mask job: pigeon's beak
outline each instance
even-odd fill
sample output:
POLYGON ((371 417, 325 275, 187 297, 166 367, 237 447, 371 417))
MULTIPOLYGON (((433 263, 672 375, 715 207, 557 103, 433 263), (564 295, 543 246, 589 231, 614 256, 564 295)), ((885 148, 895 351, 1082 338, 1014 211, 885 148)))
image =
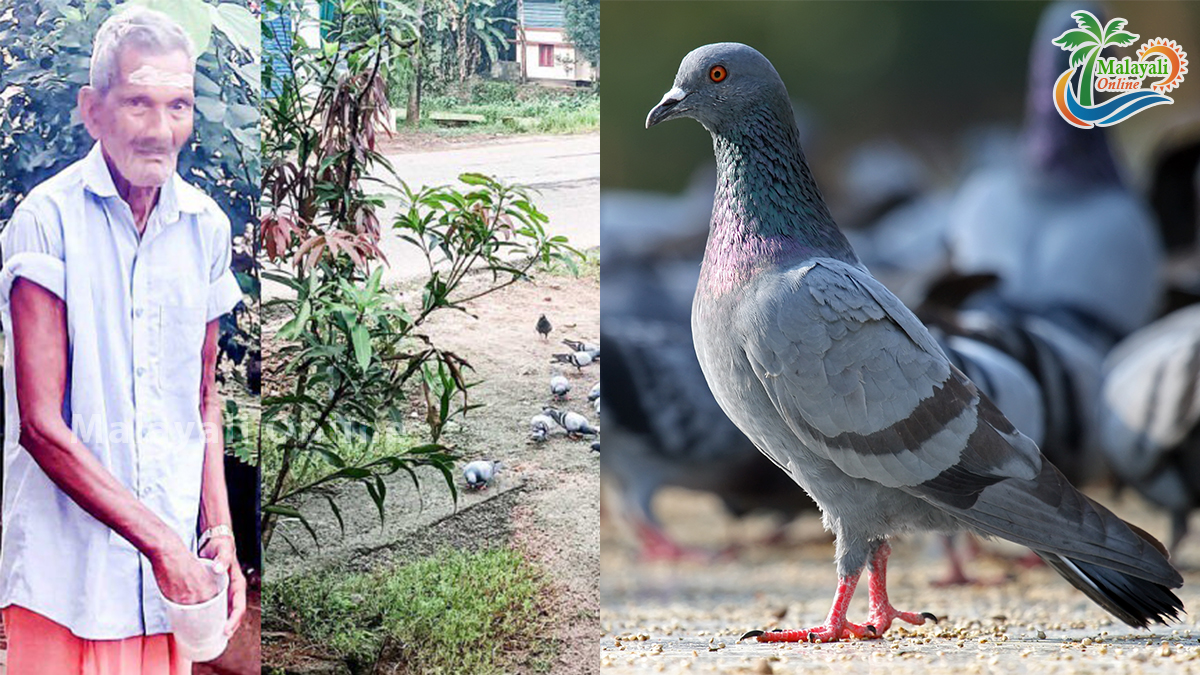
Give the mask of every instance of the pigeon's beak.
POLYGON ((673 118, 678 104, 690 94, 679 87, 675 87, 668 91, 664 96, 660 103, 651 110, 646 119, 646 128, 648 129, 662 121, 673 118))

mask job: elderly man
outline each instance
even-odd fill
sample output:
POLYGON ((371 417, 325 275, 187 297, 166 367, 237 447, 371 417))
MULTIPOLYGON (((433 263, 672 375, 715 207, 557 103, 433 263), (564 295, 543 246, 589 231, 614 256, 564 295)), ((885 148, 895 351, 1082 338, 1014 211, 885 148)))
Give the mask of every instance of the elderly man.
POLYGON ((223 468, 221 401, 214 382, 219 317, 236 306, 242 295, 230 269, 230 225, 215 203, 175 173, 178 155, 193 128, 195 50, 185 33, 164 14, 133 7, 107 20, 96 35, 88 85, 78 93, 79 113, 95 143, 87 156, 37 187, 20 203, 1 238, 0 311, 6 336, 3 537, 0 553, 0 605, 8 638, 7 675, 174 674, 191 673, 171 634, 162 598, 189 605, 214 597, 218 588, 202 557, 229 575, 227 634, 233 632, 244 613, 245 582, 236 559, 223 468))

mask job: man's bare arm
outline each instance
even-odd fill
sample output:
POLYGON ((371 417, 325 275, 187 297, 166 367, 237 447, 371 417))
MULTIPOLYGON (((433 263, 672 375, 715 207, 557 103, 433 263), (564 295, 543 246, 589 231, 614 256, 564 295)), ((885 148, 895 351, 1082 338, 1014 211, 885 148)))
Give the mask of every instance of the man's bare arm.
MULTIPOLYGON (((217 387, 215 377, 218 350, 219 318, 208 323, 202 353, 202 364, 200 394, 200 411, 206 439, 200 510, 202 529, 207 529, 220 526, 232 527, 224 468, 224 457, 222 399, 217 387)), ((231 535, 221 535, 210 540, 201 550, 201 556, 210 557, 228 570, 230 578, 228 598, 228 619, 225 630, 230 635, 235 631, 245 611, 246 601, 246 582, 237 559, 235 543, 231 535)))
POLYGON ((10 301, 13 328, 16 393, 20 412, 20 442, 50 479, 79 506, 126 539, 151 560, 161 590, 168 599, 186 603, 202 601, 212 595, 213 581, 173 530, 116 480, 73 432, 62 416, 67 377, 68 349, 65 303, 48 290, 26 279, 17 279, 11 290, 10 301))

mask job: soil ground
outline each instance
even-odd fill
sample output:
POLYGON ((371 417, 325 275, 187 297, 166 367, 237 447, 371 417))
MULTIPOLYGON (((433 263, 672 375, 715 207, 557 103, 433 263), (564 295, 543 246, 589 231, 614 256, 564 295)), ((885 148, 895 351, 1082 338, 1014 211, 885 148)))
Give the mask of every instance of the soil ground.
MULTIPOLYGON (((737 554, 714 562, 642 563, 625 528, 606 516, 602 529, 601 670, 605 673, 856 673, 860 672, 939 673, 1187 673, 1200 672, 1200 551, 1200 535, 1187 539, 1175 562, 1184 569, 1185 586, 1177 593, 1193 613, 1178 624, 1143 632, 1121 624, 1044 566, 1026 570, 1011 562, 1025 550, 1004 543, 984 542, 984 550, 996 553, 967 562, 967 572, 986 583, 967 587, 936 588, 931 584, 947 570, 939 539, 931 536, 908 537, 895 541, 889 569, 889 597, 899 610, 934 612, 942 621, 917 628, 896 623, 882 640, 777 646, 736 640, 747 630, 806 627, 821 623, 828 611, 836 581, 833 546, 814 515, 789 525, 784 545, 761 545, 774 526, 763 518, 736 523, 708 496, 677 490, 663 490, 655 507, 678 542, 711 550, 737 543, 737 554)), ((1128 492, 1115 502, 1106 490, 1091 495, 1163 540, 1168 532, 1167 517, 1128 492)), ((851 606, 848 619, 861 622, 867 614, 864 583, 851 606)))
MULTIPOLYGON (((468 377, 481 383, 471 389, 471 401, 486 404, 450 427, 443 441, 452 444, 465 459, 496 458, 505 463, 498 485, 481 493, 461 493, 456 510, 439 474, 423 474, 421 495, 416 494, 407 475, 393 477, 388 486, 387 518, 381 527, 375 507, 359 485, 346 486, 337 496, 349 535, 341 537, 326 505, 311 504, 323 542, 319 551, 306 542, 306 536, 294 526, 278 530, 306 553, 297 556, 278 535, 267 553, 268 584, 282 575, 335 564, 364 568, 424 555, 445 546, 466 547, 512 543, 545 572, 550 587, 544 602, 554 633, 547 636, 551 673, 569 675, 597 672, 596 644, 599 607, 599 457, 590 451, 590 441, 575 441, 560 434, 539 445, 528 440, 529 418, 550 402, 549 381, 551 353, 566 351, 559 341, 567 337, 595 342, 599 339, 599 282, 595 276, 576 277, 541 275, 533 282, 519 283, 468 304, 469 314, 447 311, 433 317, 424 329, 434 343, 467 359, 474 368, 468 377), (545 313, 556 327, 549 340, 542 340, 533 328, 540 313, 545 313)), ((264 662, 298 672, 337 672, 321 656, 319 645, 308 645, 294 635, 265 635, 264 662)), ((600 375, 596 365, 577 373, 573 367, 563 371, 574 387, 564 407, 585 414, 594 425, 599 423, 585 396, 600 375)), ((395 294, 401 303, 418 290, 411 284, 397 286, 395 294)), ((468 284, 482 283, 484 279, 470 277, 468 284)))

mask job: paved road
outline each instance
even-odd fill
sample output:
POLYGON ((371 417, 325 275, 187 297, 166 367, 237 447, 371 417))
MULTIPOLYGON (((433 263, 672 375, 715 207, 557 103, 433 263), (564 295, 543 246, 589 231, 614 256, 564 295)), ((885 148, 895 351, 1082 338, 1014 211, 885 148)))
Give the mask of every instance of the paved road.
MULTIPOLYGON (((484 173, 508 182, 517 182, 536 188, 541 193, 536 205, 550 217, 548 232, 567 236, 575 247, 583 249, 598 246, 600 242, 599 211, 600 144, 598 133, 581 135, 524 137, 472 147, 433 151, 418 151, 387 156, 398 174, 412 186, 456 183, 458 175, 467 172, 484 173)), ((390 209, 379 215, 386 231, 381 245, 390 264, 384 280, 393 283, 421 275, 425 270, 424 258, 415 247, 387 231, 395 209, 390 209)))

